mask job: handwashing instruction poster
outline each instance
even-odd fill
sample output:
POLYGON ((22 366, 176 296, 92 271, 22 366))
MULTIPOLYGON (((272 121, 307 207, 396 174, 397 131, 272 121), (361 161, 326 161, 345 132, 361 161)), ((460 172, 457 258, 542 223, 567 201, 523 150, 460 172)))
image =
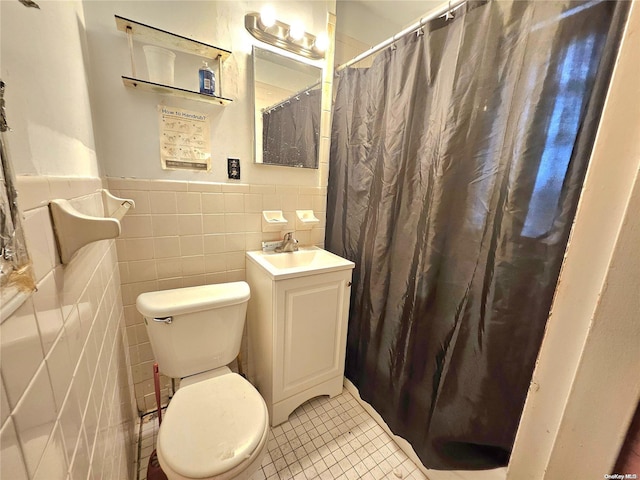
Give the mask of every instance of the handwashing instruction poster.
POLYGON ((158 105, 160 128, 160 139, 161 161, 163 169, 185 169, 203 171, 211 171, 210 123, 209 115, 177 108, 162 105, 158 105))

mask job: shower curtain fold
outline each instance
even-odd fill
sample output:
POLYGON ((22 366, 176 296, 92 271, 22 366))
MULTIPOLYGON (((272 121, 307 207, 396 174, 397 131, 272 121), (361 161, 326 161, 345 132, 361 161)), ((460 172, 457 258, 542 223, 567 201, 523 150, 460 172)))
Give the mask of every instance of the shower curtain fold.
POLYGON ((334 107, 328 194, 326 248, 355 262, 347 344, 346 374, 396 433, 408 439, 427 468, 479 469, 507 464, 553 296, 627 8, 623 2, 514 2, 469 2, 451 22, 440 18, 426 25, 424 37, 408 36, 377 56, 370 68, 349 68, 340 73, 334 107))

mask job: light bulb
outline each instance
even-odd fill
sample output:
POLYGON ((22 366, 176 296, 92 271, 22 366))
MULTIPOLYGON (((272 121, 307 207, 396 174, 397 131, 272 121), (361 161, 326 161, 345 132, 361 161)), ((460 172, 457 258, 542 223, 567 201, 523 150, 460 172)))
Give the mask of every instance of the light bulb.
POLYGON ((260 20, 263 25, 267 28, 272 27, 276 21, 274 8, 270 5, 266 5, 261 9, 260 16, 260 20))
POLYGON ((289 31, 289 35, 292 39, 296 40, 300 40, 304 37, 305 29, 304 31, 304 26, 302 22, 298 20, 295 20, 291 25, 289 31))
POLYGON ((319 33, 315 40, 314 44, 316 49, 322 52, 323 52, 328 48, 329 44, 329 40, 327 34, 324 32, 320 32, 322 33, 319 33))

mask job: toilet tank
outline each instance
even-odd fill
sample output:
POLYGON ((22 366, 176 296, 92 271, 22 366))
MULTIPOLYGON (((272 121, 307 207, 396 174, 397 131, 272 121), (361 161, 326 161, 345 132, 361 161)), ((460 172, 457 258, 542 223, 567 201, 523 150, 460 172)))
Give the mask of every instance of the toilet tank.
POLYGON ((233 282, 144 293, 138 296, 136 303, 137 309, 143 316, 153 352, 161 372, 169 377, 180 378, 225 366, 232 362, 239 353, 250 290, 247 282, 233 282))

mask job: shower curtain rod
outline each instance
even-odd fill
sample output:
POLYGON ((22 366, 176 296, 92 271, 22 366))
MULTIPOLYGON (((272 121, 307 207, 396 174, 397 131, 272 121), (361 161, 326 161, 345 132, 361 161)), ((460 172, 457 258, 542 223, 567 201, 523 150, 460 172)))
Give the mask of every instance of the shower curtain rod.
POLYGON ((418 21, 403 30, 366 51, 344 64, 339 66, 335 70, 336 73, 366 58, 371 55, 376 53, 390 45, 400 38, 419 29, 428 22, 455 10, 464 4, 468 0, 451 0, 441 7, 423 17, 418 21))
POLYGON ((294 98, 301 95, 306 94, 308 95, 310 91, 311 91, 316 87, 320 86, 322 82, 319 81, 293 94, 277 103, 271 106, 262 108, 260 113, 263 113, 268 110, 273 110, 289 102, 294 98))

